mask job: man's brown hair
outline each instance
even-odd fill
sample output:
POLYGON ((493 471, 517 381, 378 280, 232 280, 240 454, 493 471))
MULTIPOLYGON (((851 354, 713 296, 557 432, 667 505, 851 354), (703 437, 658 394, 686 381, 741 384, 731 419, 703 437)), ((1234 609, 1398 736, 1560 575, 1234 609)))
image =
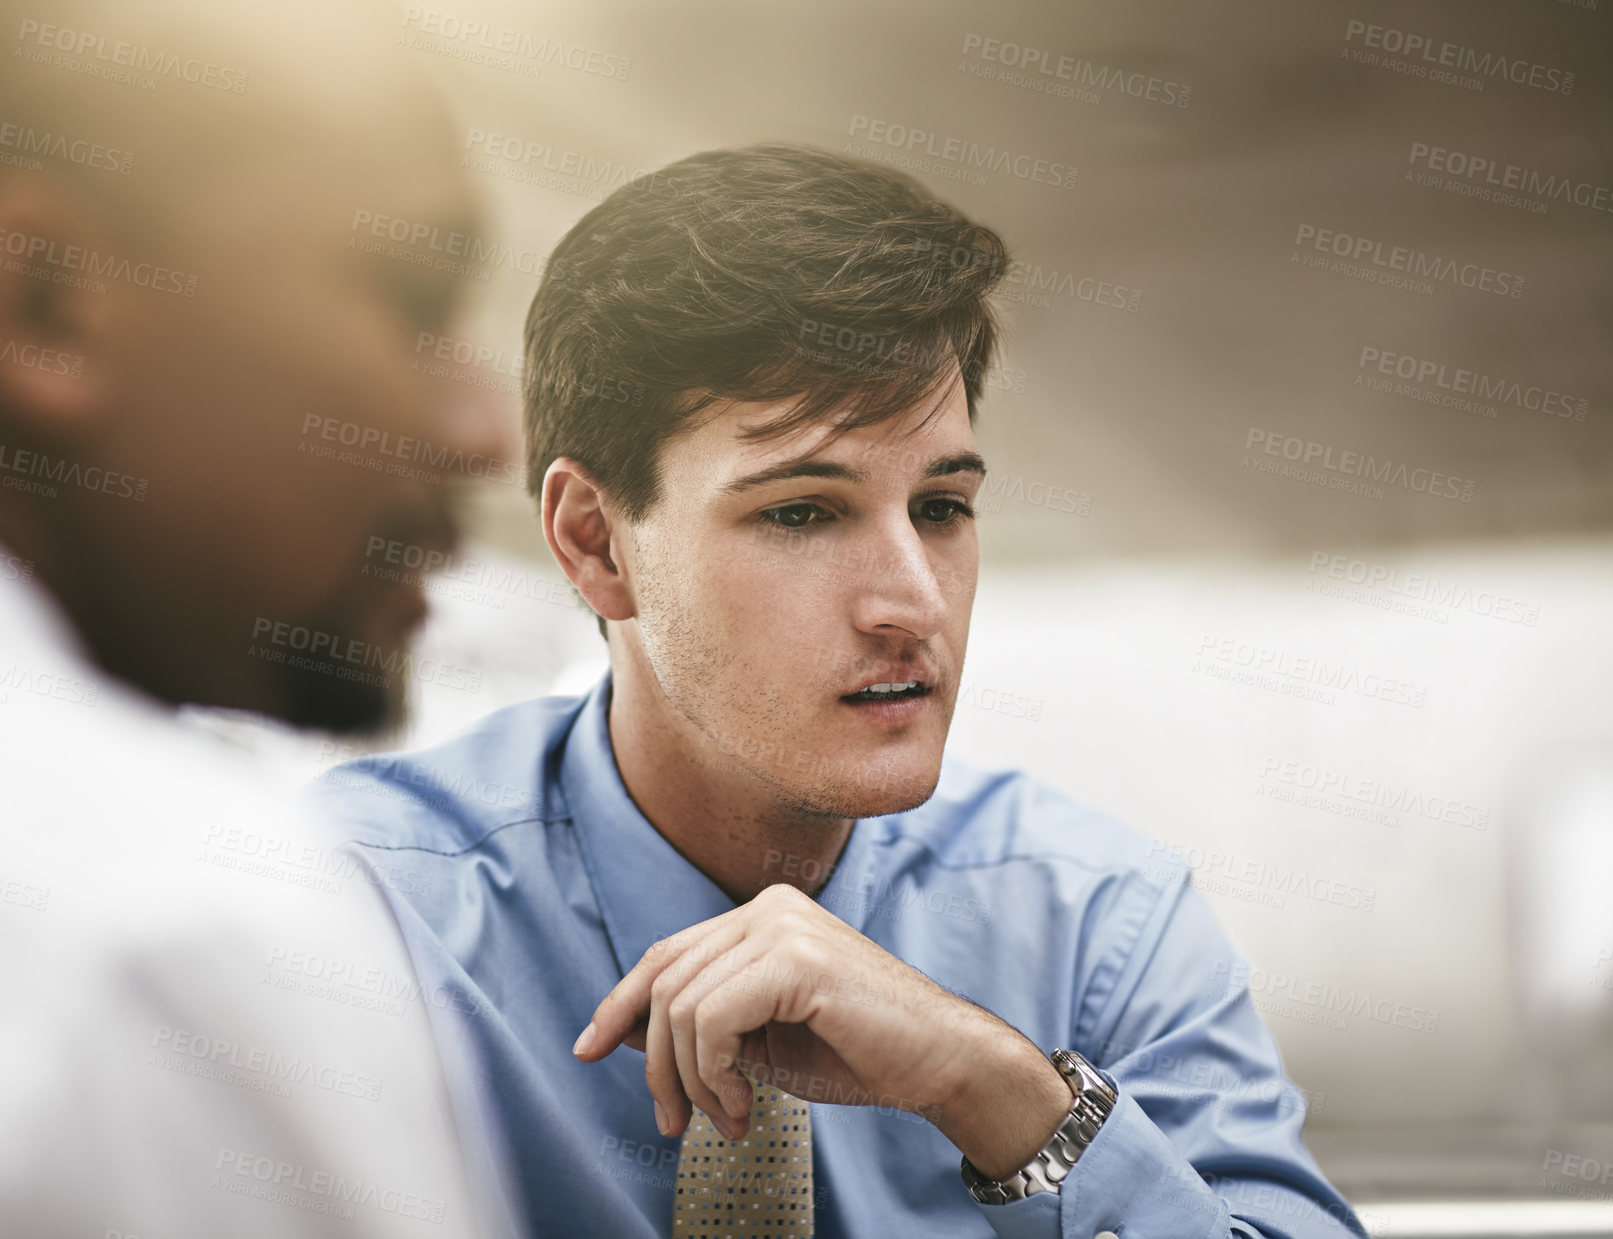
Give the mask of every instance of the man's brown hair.
POLYGON ((988 296, 1005 271, 1008 253, 998 235, 930 195, 904 174, 817 149, 782 143, 696 154, 624 185, 583 217, 554 249, 525 321, 524 393, 529 490, 537 497, 548 465, 562 455, 577 460, 629 522, 642 521, 660 497, 659 448, 718 401, 790 402, 779 416, 745 437, 769 439, 835 414, 830 437, 884 420, 942 392, 957 360, 972 422, 999 336, 988 296))

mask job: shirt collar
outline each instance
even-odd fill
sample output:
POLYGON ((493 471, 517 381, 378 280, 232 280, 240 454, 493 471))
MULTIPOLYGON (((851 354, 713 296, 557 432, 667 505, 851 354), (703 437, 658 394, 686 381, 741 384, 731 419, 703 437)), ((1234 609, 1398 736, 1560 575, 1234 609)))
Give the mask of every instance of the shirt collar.
MULTIPOLYGON (((611 946, 623 975, 635 965, 649 947, 662 938, 733 909, 736 903, 674 848, 644 816, 625 789, 616 764, 607 722, 613 675, 608 667, 587 695, 573 723, 561 762, 560 777, 585 864, 597 896, 611 946)), ((830 880, 818 900, 850 923, 843 910, 860 906, 855 897, 856 874, 866 869, 867 822, 857 821, 830 880)))

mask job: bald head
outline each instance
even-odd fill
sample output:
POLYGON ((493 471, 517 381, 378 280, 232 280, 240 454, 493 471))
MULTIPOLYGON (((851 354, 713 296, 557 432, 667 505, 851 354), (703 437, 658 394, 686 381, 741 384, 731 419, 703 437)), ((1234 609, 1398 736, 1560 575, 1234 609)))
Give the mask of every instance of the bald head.
POLYGON ((297 177, 306 210, 333 207, 355 187, 415 160, 441 169, 452 140, 444 97, 421 58, 398 46, 390 9, 374 0, 276 0, 276 4, 231 6, 211 0, 143 0, 137 5, 108 0, 0 0, 0 41, 8 71, 0 77, 0 125, 12 125, 10 149, 117 210, 122 225, 175 231, 207 219, 212 194, 238 195, 270 178, 297 177), (119 153, 118 166, 84 157, 92 146, 119 153))
POLYGON ((444 333, 459 300, 457 264, 372 243, 355 221, 384 216, 446 231, 469 231, 475 207, 457 162, 448 107, 419 58, 397 44, 394 15, 368 0, 283 0, 235 7, 208 0, 54 0, 48 5, 0 3, 0 340, 0 461, 25 459, 52 476, 114 475, 127 480, 108 491, 12 479, 0 488, 0 542, 30 559, 105 667, 165 699, 246 707, 337 730, 382 723, 401 703, 409 634, 425 613, 420 582, 374 571, 376 542, 442 549, 454 540, 448 493, 455 482, 513 452, 512 431, 477 394, 422 372, 418 340, 444 333), (398 444, 424 445, 433 467, 395 458, 398 444), (17 360, 45 356, 76 358, 66 373, 17 360))

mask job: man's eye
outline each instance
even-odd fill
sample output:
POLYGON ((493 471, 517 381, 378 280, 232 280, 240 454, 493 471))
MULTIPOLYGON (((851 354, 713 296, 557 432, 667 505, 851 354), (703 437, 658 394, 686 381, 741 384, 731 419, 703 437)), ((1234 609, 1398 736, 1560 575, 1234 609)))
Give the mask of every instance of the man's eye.
MULTIPOLYGON (((824 523, 825 511, 817 505, 808 503, 797 503, 766 510, 759 514, 758 523, 768 526, 797 530, 824 523)), ((923 519, 934 527, 944 528, 975 518, 975 512, 967 502, 954 499, 930 499, 921 501, 918 507, 923 519)))
POLYGON ((920 509, 926 513, 925 518, 935 525, 944 527, 975 517, 974 509, 966 502, 950 499, 932 499, 921 502, 920 509))
POLYGON ((412 323, 427 327, 439 327, 446 322, 451 312, 453 301, 451 289, 441 286, 413 285, 404 289, 398 299, 399 307, 412 323))
POLYGON ((422 328, 439 329, 447 320, 454 306, 456 290, 453 281, 439 279, 408 269, 397 271, 384 269, 377 278, 381 291, 392 307, 411 324, 422 328))
POLYGON ((821 513, 822 509, 813 504, 797 503, 763 511, 758 518, 763 524, 790 529, 801 529, 814 522, 811 518, 814 513, 821 513))

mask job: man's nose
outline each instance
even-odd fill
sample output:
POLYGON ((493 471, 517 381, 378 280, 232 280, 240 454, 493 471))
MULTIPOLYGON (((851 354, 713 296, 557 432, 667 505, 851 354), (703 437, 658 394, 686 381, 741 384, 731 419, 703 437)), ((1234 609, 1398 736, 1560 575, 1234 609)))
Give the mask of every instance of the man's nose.
POLYGON ((948 573, 932 564, 922 538, 903 517, 892 521, 887 536, 877 538, 865 572, 856 575, 857 589, 853 617, 860 628, 872 632, 894 627, 926 640, 942 629, 956 590, 948 573))

